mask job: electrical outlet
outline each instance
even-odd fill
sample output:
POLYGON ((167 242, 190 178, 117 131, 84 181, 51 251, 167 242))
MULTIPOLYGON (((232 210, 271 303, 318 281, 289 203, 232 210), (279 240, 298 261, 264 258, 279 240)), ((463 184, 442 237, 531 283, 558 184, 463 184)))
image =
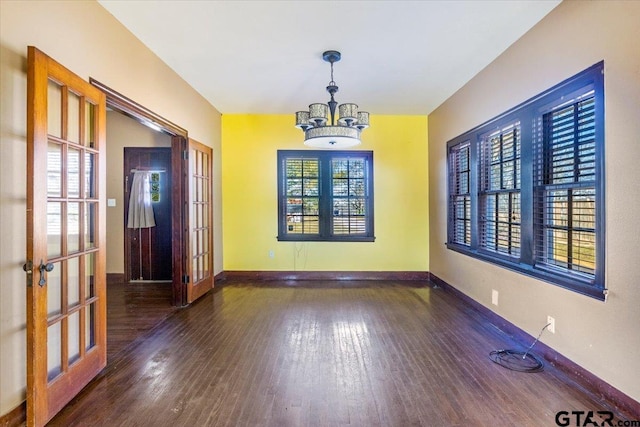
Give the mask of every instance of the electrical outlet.
POLYGON ((269 258, 274 258, 275 256, 275 254, 273 250, 269 250, 268 254, 269 258))
POLYGON ((498 304, 498 300, 499 294, 497 290, 493 289, 492 292, 492 304, 497 306, 498 304))
POLYGON ((549 316, 547 316, 547 321, 548 327, 547 325, 547 330, 552 333, 555 333, 555 320, 553 317, 549 316))

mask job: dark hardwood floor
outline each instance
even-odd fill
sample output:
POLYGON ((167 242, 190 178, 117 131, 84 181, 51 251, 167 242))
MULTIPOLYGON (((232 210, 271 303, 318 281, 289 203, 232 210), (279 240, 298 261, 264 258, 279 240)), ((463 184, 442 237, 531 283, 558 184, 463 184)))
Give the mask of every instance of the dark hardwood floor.
POLYGON ((107 286, 107 354, 108 362, 112 361, 117 354, 137 340, 144 339, 145 334, 176 310, 172 305, 172 283, 125 283, 121 281, 110 281, 107 286))
MULTIPOLYGON (((602 403, 551 367, 535 375, 510 371, 489 361, 489 351, 516 346, 510 339, 444 289, 433 289, 424 282, 384 282, 228 283, 218 287, 187 309, 148 309, 164 320, 157 326, 138 331, 144 335, 120 349, 111 349, 107 368, 50 423, 56 426, 473 426, 554 426, 557 411, 608 410, 602 403)), ((110 346, 114 335, 134 325, 119 325, 113 314, 116 309, 110 302, 110 346)))

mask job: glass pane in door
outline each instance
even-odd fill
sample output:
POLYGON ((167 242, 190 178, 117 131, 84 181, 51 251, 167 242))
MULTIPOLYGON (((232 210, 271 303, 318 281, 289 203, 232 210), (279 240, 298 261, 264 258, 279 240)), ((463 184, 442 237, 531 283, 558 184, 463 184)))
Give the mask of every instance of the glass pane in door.
POLYGON ((85 161, 84 170, 85 180, 84 184, 85 192, 84 198, 95 198, 96 196, 95 185, 96 179, 95 175, 96 171, 94 166, 95 164, 95 154, 87 152, 85 152, 85 161))
POLYGON ((55 322, 47 328, 47 342, 48 346, 47 359, 48 382, 52 380, 59 375, 62 371, 61 339, 62 337, 61 326, 61 322, 55 322))
POLYGON ((95 289, 94 285, 95 277, 95 257, 93 253, 89 253, 85 255, 85 281, 84 279, 85 287, 85 299, 89 299, 95 297, 95 289))
POLYGON ((76 252, 80 250, 80 202, 69 202, 67 205, 67 253, 72 253, 76 252))
POLYGON ((97 216, 96 214, 97 210, 97 203, 93 202, 89 202, 85 204, 84 232, 85 250, 87 250, 95 247, 95 243, 96 235, 95 231, 97 216))
POLYGON ((80 266, 79 257, 75 257, 67 260, 67 304, 68 310, 76 306, 80 303, 80 266))
POLYGON ((59 256, 62 254, 62 235, 61 237, 62 229, 62 202, 47 202, 47 253, 49 258, 59 256))
POLYGON ((47 193, 48 197, 62 197, 62 147, 60 143, 48 142, 47 161, 47 193))
POLYGON ((68 340, 68 365, 71 365, 80 358, 80 312, 76 311, 69 316, 67 324, 68 332, 67 330, 68 340))
POLYGON ((96 313, 95 312, 96 303, 91 303, 86 309, 85 320, 85 350, 89 350, 95 346, 95 325, 96 327, 95 317, 96 313))
POLYGON ((67 113, 67 140, 74 143, 80 143, 80 109, 81 101, 80 97, 69 90, 68 94, 67 113))
POLYGON ((95 105, 88 101, 85 101, 85 121, 84 138, 85 146, 92 148, 96 148, 95 145, 95 105))
POLYGON ((67 151, 67 161, 66 165, 67 171, 67 196, 70 198, 80 198, 80 156, 81 152, 77 149, 69 147, 67 151))
POLYGON ((47 120, 47 128, 48 134, 60 138, 62 137, 62 87, 52 80, 48 80, 48 85, 47 120))
MULTIPOLYGON (((62 313, 62 267, 61 262, 53 263, 54 266, 53 270, 47 273, 47 318, 49 319, 62 313)), ((40 273, 34 264, 34 281, 33 286, 39 285, 37 284, 40 279, 40 273)))

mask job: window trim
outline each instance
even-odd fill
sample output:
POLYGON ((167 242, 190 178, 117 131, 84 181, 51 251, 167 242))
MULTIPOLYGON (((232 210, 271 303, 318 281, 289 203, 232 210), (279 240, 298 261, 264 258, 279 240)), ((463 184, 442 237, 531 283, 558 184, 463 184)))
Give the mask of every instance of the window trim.
POLYGON ((603 301, 607 293, 605 282, 605 246, 606 230, 604 156, 604 60, 569 78, 505 112, 447 142, 447 193, 448 199, 447 214, 447 248, 452 250, 559 286, 603 301), (595 176, 594 181, 595 193, 595 231, 596 267, 594 277, 590 279, 583 275, 559 268, 536 264, 535 249, 535 240, 537 233, 534 215, 535 185, 534 180, 535 144, 534 125, 543 115, 564 105, 581 94, 585 94, 594 90, 595 110, 595 176), (482 136, 516 121, 521 121, 521 178, 520 182, 521 200, 521 227, 520 256, 515 258, 482 249, 479 243, 479 194, 480 190, 479 175, 480 169, 478 149, 482 136), (449 158, 453 147, 468 140, 471 145, 470 159, 471 167, 470 187, 471 199, 471 246, 452 242, 451 193, 451 172, 449 158))
POLYGON ((339 150, 277 150, 278 194, 278 241, 315 241, 338 242, 375 242, 374 226, 373 151, 339 150), (365 218, 367 233, 350 235, 332 234, 331 220, 333 216, 331 204, 333 200, 331 192, 332 187, 331 166, 332 159, 345 157, 364 158, 368 165, 365 169, 366 210, 368 213, 365 218), (311 158, 319 160, 319 184, 320 188, 319 201, 319 234, 295 234, 286 232, 286 201, 285 188, 286 172, 284 164, 287 158, 311 158))

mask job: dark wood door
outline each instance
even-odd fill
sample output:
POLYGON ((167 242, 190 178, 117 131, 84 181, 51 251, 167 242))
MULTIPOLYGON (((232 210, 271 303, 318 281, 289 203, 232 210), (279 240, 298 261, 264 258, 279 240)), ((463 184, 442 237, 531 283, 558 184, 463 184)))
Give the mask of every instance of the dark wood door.
POLYGON ((27 124, 27 261, 24 268, 27 273, 27 426, 43 426, 106 366, 106 328, 105 167, 106 100, 103 93, 31 45, 28 49, 27 124))
POLYGON ((125 201, 125 279, 130 280, 172 281, 172 199, 171 148, 157 148, 125 147, 124 152, 125 201), (130 201, 135 172, 147 174, 149 195, 151 203, 155 225, 151 227, 131 228, 128 225, 129 212, 132 208, 130 201))

